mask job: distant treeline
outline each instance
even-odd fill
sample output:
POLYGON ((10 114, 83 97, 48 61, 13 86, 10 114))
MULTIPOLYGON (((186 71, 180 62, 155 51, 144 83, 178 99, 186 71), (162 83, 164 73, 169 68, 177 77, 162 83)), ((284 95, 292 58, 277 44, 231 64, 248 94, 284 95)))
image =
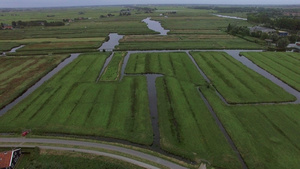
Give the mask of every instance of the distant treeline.
POLYGON ((18 22, 14 21, 12 22, 12 26, 15 28, 29 27, 36 26, 63 26, 65 25, 64 22, 58 22, 60 21, 52 22, 48 22, 44 20, 39 20, 37 21, 16 21, 18 22))
POLYGON ((251 22, 259 24, 263 24, 268 27, 273 28, 285 29, 295 31, 299 31, 300 29, 300 18, 296 17, 284 16, 273 17, 275 16, 269 13, 262 12, 260 13, 249 13, 247 16, 248 23, 249 22, 251 22))

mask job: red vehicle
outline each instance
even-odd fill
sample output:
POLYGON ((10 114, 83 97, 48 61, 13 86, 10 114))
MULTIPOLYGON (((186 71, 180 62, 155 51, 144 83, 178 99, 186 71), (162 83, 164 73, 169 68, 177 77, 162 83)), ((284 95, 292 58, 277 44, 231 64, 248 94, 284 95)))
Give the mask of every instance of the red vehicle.
POLYGON ((22 134, 23 138, 24 137, 28 134, 29 134, 29 131, 24 131, 22 134))

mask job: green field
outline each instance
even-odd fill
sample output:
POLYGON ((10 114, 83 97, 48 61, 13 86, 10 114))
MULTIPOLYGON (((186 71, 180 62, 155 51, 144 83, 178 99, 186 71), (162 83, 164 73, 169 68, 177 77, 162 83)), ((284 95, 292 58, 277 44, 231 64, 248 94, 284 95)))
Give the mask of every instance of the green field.
POLYGON ((34 84, 47 73, 51 70, 63 60, 68 55, 56 55, 49 57, 38 56, 32 57, 33 56, 13 57, 0 57, 0 108, 11 102, 13 100, 28 89, 28 88, 34 84))
POLYGON ((288 84, 300 92, 300 54, 298 53, 285 53, 263 52, 259 53, 255 52, 249 52, 247 53, 243 52, 242 54, 259 66, 288 84))
POLYGON ((300 105, 294 105, 290 104, 284 105, 256 105, 234 106, 226 106, 219 98, 216 94, 214 89, 212 88, 201 87, 201 90, 210 103, 238 148, 242 156, 246 162, 249 168, 267 168, 271 169, 276 168, 297 168, 300 164, 299 157, 300 159, 300 146, 299 142, 300 136, 298 130, 300 126, 299 122, 300 118, 299 113, 300 105))
POLYGON ((101 75, 100 81, 114 81, 118 80, 120 76, 120 72, 124 57, 125 57, 126 53, 124 52, 118 52, 114 53, 113 57, 109 64, 104 71, 102 77, 101 75))
POLYGON ((122 82, 108 82, 96 83, 97 77, 109 53, 82 54, 74 61, 49 81, 44 84, 25 100, 18 105, 0 119, 0 132, 19 132, 26 128, 32 129, 33 133, 39 134, 52 133, 103 136, 123 139, 142 144, 148 145, 152 143, 152 131, 148 103, 146 77, 125 77, 122 82))
POLYGON ((229 103, 252 103, 269 102, 273 102, 294 101, 295 97, 287 92, 283 89, 252 70, 248 68, 241 63, 236 60, 232 57, 224 52, 191 52, 195 60, 199 66, 204 72, 210 80, 211 82, 225 99, 229 103))
MULTIPOLYGON (((23 168, 32 169, 39 169, 44 168, 59 169, 68 168, 81 169, 86 167, 93 168, 117 169, 129 169, 134 168, 141 169, 141 167, 119 160, 107 157, 94 155, 92 154, 88 154, 76 152, 61 151, 51 150, 40 149, 36 147, 34 148, 20 148, 23 154, 21 158, 19 159, 17 164, 16 169, 25 169, 23 168)), ((11 148, 0 148, 0 152, 11 150, 11 148)))
POLYGON ((132 54, 129 60, 126 73, 155 73, 164 74, 164 77, 160 78, 156 81, 158 100, 159 125, 161 138, 160 142, 163 149, 170 152, 198 162, 202 159, 207 160, 215 166, 222 168, 240 168, 240 165, 233 151, 230 147, 211 115, 197 91, 196 86, 205 84, 205 83, 195 66, 189 58, 186 53, 140 53, 136 54, 132 54))

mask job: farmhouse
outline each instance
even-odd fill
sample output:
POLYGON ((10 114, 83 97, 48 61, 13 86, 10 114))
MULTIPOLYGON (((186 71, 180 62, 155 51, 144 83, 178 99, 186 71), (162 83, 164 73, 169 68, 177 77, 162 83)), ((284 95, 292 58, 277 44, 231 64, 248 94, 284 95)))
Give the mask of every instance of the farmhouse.
POLYGON ((278 35, 281 37, 285 37, 289 35, 289 33, 285 31, 278 31, 278 35))
POLYGON ((16 166, 17 162, 21 155, 21 149, 15 149, 15 150, 3 152, 0 152, 0 169, 12 169, 16 166))
POLYGON ((12 30, 14 28, 12 26, 6 25, 5 26, 4 25, 2 29, 5 30, 12 30))
POLYGON ((274 29, 272 29, 264 27, 258 26, 253 26, 255 27, 250 27, 250 33, 255 32, 260 32, 269 34, 274 33, 276 33, 276 30, 274 29))

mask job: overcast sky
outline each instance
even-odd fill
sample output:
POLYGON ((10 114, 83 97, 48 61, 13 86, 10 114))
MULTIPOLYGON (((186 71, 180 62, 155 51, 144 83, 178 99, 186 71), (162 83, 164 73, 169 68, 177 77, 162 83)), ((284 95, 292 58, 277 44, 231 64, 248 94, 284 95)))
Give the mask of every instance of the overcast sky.
POLYGON ((29 7, 47 7, 70 6, 79 6, 102 5, 109 5, 130 4, 275 4, 273 5, 280 4, 299 4, 300 6, 300 0, 229 0, 175 0, 0 0, 0 8, 6 8, 29 7))

